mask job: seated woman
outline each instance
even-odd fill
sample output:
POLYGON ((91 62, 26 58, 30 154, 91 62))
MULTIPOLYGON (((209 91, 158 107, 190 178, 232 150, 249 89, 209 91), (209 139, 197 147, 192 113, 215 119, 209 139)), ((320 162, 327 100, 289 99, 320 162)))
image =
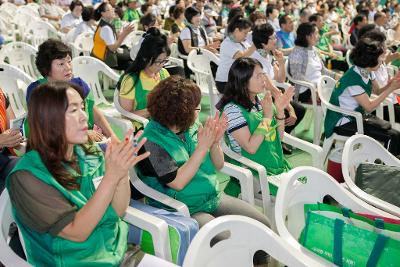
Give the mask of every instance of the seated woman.
POLYGON ((5 180, 9 173, 13 168, 17 162, 19 158, 12 156, 10 149, 18 147, 23 141, 23 138, 21 134, 19 129, 9 129, 10 125, 10 120, 16 118, 10 104, 7 98, 0 88, 0 194, 3 190, 5 185, 5 180))
MULTIPOLYGON (((228 121, 228 125, 226 133, 229 141, 229 145, 233 151, 246 157, 266 167, 268 175, 278 175, 291 169, 290 163, 286 161, 283 155, 281 142, 284 132, 284 123, 285 117, 284 110, 289 104, 294 92, 294 88, 290 87, 282 94, 277 94, 274 98, 273 104, 270 89, 267 85, 261 63, 254 59, 250 58, 239 58, 233 63, 229 72, 228 81, 223 95, 217 106, 221 110, 226 114, 228 121), (257 95, 265 93, 264 99, 260 99, 257 95)), ((236 179, 231 179, 225 189, 225 193, 236 196, 240 193, 240 188, 236 179)), ((272 191, 273 194, 277 192, 272 191)))
POLYGON ((126 70, 129 65, 131 61, 128 49, 123 49, 123 52, 119 53, 118 50, 126 37, 134 30, 134 24, 129 24, 122 29, 118 36, 116 31, 113 25, 111 24, 113 19, 115 18, 114 8, 107 2, 102 2, 95 11, 95 17, 96 21, 100 20, 100 21, 94 35, 93 41, 94 41, 93 47, 91 55, 103 61, 112 68, 119 70, 126 70))
POLYGON ((178 49, 180 53, 184 55, 188 55, 191 50, 198 48, 204 48, 209 50, 215 53, 216 51, 216 47, 220 44, 216 43, 211 43, 207 35, 206 31, 201 24, 201 12, 194 7, 187 7, 184 14, 186 21, 187 25, 181 32, 178 41, 178 49))
MULTIPOLYGON (((277 49, 277 38, 273 27, 268 23, 262 24, 253 28, 252 38, 253 42, 257 49, 251 56, 253 58, 259 61, 262 65, 264 71, 269 79, 274 80, 280 83, 284 83, 286 79, 285 63, 285 59, 282 52, 277 49)), ((301 104, 292 101, 285 111, 285 131, 289 133, 298 125, 305 115, 305 109, 301 104)), ((272 85, 271 89, 273 94, 280 93, 275 86, 272 85)), ((283 146, 285 151, 285 146, 283 146)))
POLYGON ((72 64, 71 65, 72 51, 67 45, 60 41, 55 39, 49 39, 39 46, 35 61, 37 68, 43 77, 40 79, 32 83, 28 86, 26 100, 29 106, 31 93, 40 85, 52 81, 68 81, 82 87, 84 93, 85 107, 88 117, 88 122, 89 130, 88 132, 90 140, 98 142, 102 140, 103 136, 110 137, 114 135, 113 131, 102 113, 94 104, 93 94, 87 84, 80 77, 73 77, 72 64))
MULTIPOLYGON (((310 82, 316 86, 319 84, 322 75, 326 75, 336 79, 338 79, 339 75, 325 68, 321 59, 318 51, 315 47, 319 38, 318 29, 314 24, 308 23, 301 23, 298 28, 296 34, 295 46, 293 50, 289 55, 288 62, 289 60, 289 72, 292 77, 297 80, 310 82)), ((306 87, 299 85, 295 85, 296 93, 300 102, 311 102, 311 91, 306 87)))
MULTIPOLYGON (((337 83, 331 95, 330 103, 346 110, 357 111, 363 114, 372 112, 395 90, 400 88, 400 79, 399 75, 390 80, 386 86, 380 88, 372 72, 377 70, 384 60, 386 48, 382 42, 369 38, 366 33, 358 42, 356 46, 350 54, 350 58, 354 65, 342 77, 337 83), (378 96, 375 99, 370 97, 372 92, 378 96)), ((393 129, 387 123, 375 117, 374 119, 364 119, 364 134, 369 136, 383 143, 390 152, 395 155, 400 155, 400 132, 393 129)), ((351 136, 357 132, 357 126, 354 118, 343 114, 328 110, 326 114, 324 125, 325 129, 325 137, 330 137, 334 132, 340 135, 351 136)))
POLYGON ((160 81, 169 77, 169 73, 163 67, 168 61, 170 50, 167 44, 167 37, 161 34, 157 28, 153 27, 146 34, 134 62, 122 76, 119 83, 118 88, 120 90, 119 99, 120 104, 125 110, 146 118, 148 118, 149 114, 147 110, 147 96, 160 81))
MULTIPOLYGON (((226 128, 226 116, 218 118, 218 114, 213 118, 208 118, 203 127, 196 122, 200 109, 201 91, 195 83, 177 76, 171 76, 165 80, 161 81, 148 96, 148 108, 151 118, 144 131, 143 136, 148 138, 143 150, 150 152, 150 157, 138 166, 138 175, 149 186, 182 202, 188 206, 191 217, 198 221, 200 228, 216 217, 231 214, 248 216, 257 220, 268 226, 270 225, 268 218, 266 217, 254 207, 243 201, 226 195, 220 192, 216 175, 216 169, 221 169, 224 164, 224 156, 219 144, 226 128)), ((265 260, 265 253, 256 253, 258 261, 265 260)), ((226 238, 228 234, 224 233, 211 243, 226 238)), ((152 201, 152 205, 160 205, 152 201)))
POLYGON ((94 34, 96 27, 96 22, 94 18, 94 11, 93 7, 84 7, 82 13, 82 22, 81 22, 76 26, 72 39, 73 43, 76 39, 76 37, 83 33, 87 33, 94 34))
POLYGON ((251 29, 251 22, 242 16, 238 15, 230 20, 228 27, 226 32, 227 36, 221 44, 220 51, 220 63, 219 63, 215 79, 217 88, 220 93, 223 93, 226 84, 228 80, 228 73, 234 60, 243 57, 249 57, 257 50, 253 43, 251 46, 246 40, 247 36, 251 29))
MULTIPOLYGON (((13 215, 24 240, 28 262, 34 266, 119 266, 124 259, 127 248, 129 227, 121 218, 124 214, 130 200, 129 178, 128 171, 138 162, 149 155, 148 153, 136 156, 139 149, 146 140, 144 138, 136 147, 129 139, 133 131, 128 132, 124 141, 120 142, 113 138, 106 151, 105 156, 97 145, 88 144, 88 123, 84 108, 84 92, 78 85, 65 82, 51 82, 40 86, 32 93, 28 110, 28 121, 31 132, 28 142, 28 151, 21 159, 6 180, 6 186, 10 196, 13 215)), ((140 133, 133 138, 140 138, 140 133)))

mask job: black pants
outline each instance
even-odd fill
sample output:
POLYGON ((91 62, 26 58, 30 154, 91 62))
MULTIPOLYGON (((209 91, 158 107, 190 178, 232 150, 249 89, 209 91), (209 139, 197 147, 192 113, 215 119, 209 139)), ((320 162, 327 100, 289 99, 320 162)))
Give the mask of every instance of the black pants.
POLYGON ((133 62, 130 56, 130 52, 128 48, 122 47, 123 51, 122 53, 115 53, 117 54, 117 58, 118 66, 114 67, 114 69, 119 70, 126 71, 126 70, 133 62))
POLYGON ((302 93, 299 93, 298 100, 300 102, 305 103, 309 103, 313 102, 311 100, 311 93, 310 89, 308 89, 302 93))
MULTIPOLYGON (((285 126, 285 132, 290 133, 301 121, 304 117, 306 110, 304 106, 297 102, 295 102, 291 101, 290 103, 294 109, 297 119, 294 125, 290 126, 285 126)), ((287 118, 289 117, 289 113, 286 109, 285 111, 285 118, 287 118)))
POLYGON ((5 150, 4 152, 0 152, 0 195, 3 190, 5 186, 5 182, 6 178, 15 166, 19 160, 20 158, 12 156, 10 156, 5 150))
MULTIPOLYGON (((400 105, 398 104, 394 104, 394 109, 395 121, 398 123, 400 123, 400 105)), ((385 106, 383 112, 385 121, 389 121, 389 115, 388 108, 389 107, 385 106)))
MULTIPOLYGON (((384 145, 392 154, 396 156, 400 155, 400 132, 393 129, 386 130, 363 123, 364 130, 364 134, 384 143, 384 145)), ((334 132, 340 135, 349 136, 354 135, 357 131, 357 126, 355 120, 334 128, 334 132)))

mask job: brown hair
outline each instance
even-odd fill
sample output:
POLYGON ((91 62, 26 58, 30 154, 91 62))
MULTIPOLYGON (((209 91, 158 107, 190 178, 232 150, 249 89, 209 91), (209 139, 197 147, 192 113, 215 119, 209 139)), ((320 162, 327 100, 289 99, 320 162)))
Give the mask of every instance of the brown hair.
POLYGON ((70 190, 79 189, 79 185, 76 180, 66 169, 64 164, 70 165, 74 169, 78 170, 76 163, 66 161, 65 156, 67 151, 68 145, 65 132, 65 115, 68 105, 67 89, 72 88, 78 92, 84 100, 83 91, 78 85, 66 82, 49 82, 36 88, 31 95, 28 107, 28 116, 27 116, 30 133, 29 134, 27 150, 36 150, 39 154, 44 164, 53 177, 63 186, 70 190))
POLYGON ((182 131, 187 130, 195 121, 195 111, 201 100, 201 92, 199 87, 193 82, 178 76, 173 76, 161 81, 148 96, 148 101, 147 108, 152 119, 167 127, 176 127, 182 131))

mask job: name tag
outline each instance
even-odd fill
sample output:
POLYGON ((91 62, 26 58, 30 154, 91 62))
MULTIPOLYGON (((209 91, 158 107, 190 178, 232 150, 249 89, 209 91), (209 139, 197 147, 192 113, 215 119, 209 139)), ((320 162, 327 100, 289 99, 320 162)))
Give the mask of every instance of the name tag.
POLYGON ((103 178, 103 176, 98 176, 100 177, 93 178, 92 181, 95 188, 97 191, 97 189, 103 178))

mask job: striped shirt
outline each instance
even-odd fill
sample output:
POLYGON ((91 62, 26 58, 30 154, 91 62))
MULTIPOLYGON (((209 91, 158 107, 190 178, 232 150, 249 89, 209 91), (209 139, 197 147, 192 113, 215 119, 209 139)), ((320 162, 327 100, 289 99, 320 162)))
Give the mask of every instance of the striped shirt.
MULTIPOLYGON (((230 146, 233 151, 239 154, 241 154, 241 147, 232 135, 233 132, 244 127, 248 125, 248 124, 243 115, 238 105, 233 103, 229 103, 224 107, 223 111, 226 115, 228 119, 228 123, 227 134, 230 146)), ((262 110, 262 108, 258 98, 256 98, 256 102, 254 106, 252 107, 251 112, 257 112, 262 110)))

